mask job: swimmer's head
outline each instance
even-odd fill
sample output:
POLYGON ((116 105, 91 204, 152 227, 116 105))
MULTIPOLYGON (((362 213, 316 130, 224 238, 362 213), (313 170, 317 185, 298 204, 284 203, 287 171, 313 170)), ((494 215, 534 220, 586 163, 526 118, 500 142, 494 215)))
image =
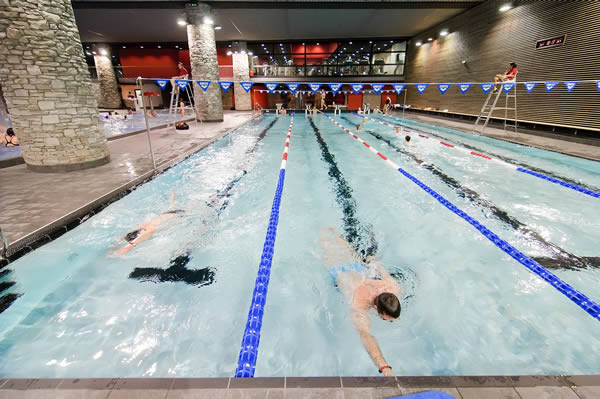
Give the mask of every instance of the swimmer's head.
POLYGON ((411 138, 411 136, 407 135, 406 137, 405 135, 405 140, 406 142, 410 142, 411 138))
POLYGON ((384 320, 391 321, 397 319, 400 315, 401 310, 401 306, 399 301, 395 294, 389 293, 382 293, 375 298, 374 302, 374 306, 378 313, 380 317, 384 320))

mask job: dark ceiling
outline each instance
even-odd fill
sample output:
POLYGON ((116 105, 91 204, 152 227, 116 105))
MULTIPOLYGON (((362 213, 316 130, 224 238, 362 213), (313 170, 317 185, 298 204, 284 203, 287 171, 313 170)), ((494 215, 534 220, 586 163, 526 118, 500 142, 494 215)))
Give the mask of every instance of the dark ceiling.
MULTIPOLYGON (((217 41, 245 40, 288 40, 338 38, 411 37, 461 12, 482 2, 481 0, 463 1, 450 0, 442 1, 424 1, 420 0, 404 1, 377 0, 349 1, 257 1, 253 2, 243 1, 219 0, 207 2, 215 9, 215 24, 223 26, 215 32, 217 41)), ((81 0, 73 2, 82 42, 187 42, 186 29, 175 22, 184 15, 184 1, 110 1, 81 0)))

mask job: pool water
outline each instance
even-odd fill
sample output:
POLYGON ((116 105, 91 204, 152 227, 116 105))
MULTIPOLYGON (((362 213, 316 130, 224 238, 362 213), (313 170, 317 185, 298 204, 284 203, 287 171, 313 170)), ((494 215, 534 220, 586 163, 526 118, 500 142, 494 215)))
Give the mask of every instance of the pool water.
MULTIPOLYGON (((310 119, 298 114, 294 121, 255 376, 379 375, 351 322, 349 307, 324 266, 327 249, 321 241, 321 230, 330 226, 350 240, 357 251, 374 254, 403 287, 401 320, 390 323, 371 316, 371 330, 396 375, 599 374, 600 323, 563 295, 492 244, 477 231, 322 115, 310 119)), ((8 291, 21 294, 0 316, 0 377, 228 377, 234 375, 279 173, 280 162, 290 120, 289 116, 262 116, 142 186, 61 237, 10 264, 2 280, 17 282, 8 291), (168 209, 171 192, 184 214, 164 224, 153 237, 120 258, 110 252, 126 243, 119 237, 168 209)), ((507 168, 482 158, 469 156, 414 134, 409 146, 388 127, 367 121, 358 136, 531 258, 550 259, 564 253, 552 271, 575 288, 599 302, 600 269, 592 263, 599 256, 600 218, 598 199, 507 168), (589 259, 590 264, 578 265, 577 259, 589 259)), ((599 163, 404 120, 405 125, 514 160, 597 189, 600 185, 599 163)), ((334 119, 352 131, 361 118, 346 113, 334 119)))
MULTIPOLYGON (((128 116, 126 111, 118 111, 120 115, 107 117, 106 119, 107 113, 101 113, 100 117, 103 130, 106 137, 110 137, 132 132, 146 129, 145 119, 143 113, 135 113, 128 116), (122 118, 126 115, 127 119, 122 118)), ((150 128, 169 123, 173 123, 190 118, 194 116, 188 112, 182 119, 179 113, 169 115, 169 110, 156 110, 156 117, 148 117, 148 124, 150 128)))

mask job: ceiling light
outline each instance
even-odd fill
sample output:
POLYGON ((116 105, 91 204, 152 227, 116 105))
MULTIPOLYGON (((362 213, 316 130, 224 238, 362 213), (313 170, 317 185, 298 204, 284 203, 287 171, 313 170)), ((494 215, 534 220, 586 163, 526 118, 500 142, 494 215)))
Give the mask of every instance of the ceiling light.
POLYGON ((106 56, 108 53, 106 49, 100 49, 100 54, 104 56, 106 56))
POLYGON ((229 51, 226 53, 228 56, 232 55, 232 53, 233 52, 229 51))
POLYGON ((417 41, 416 44, 417 48, 418 47, 422 45, 422 42, 421 41, 417 41))
POLYGON ((94 51, 92 51, 92 54, 94 55, 98 54, 94 51))
POLYGON ((215 25, 214 28, 216 30, 221 30, 222 28, 223 27, 219 25, 215 25))
POLYGON ((441 37, 442 35, 443 37, 448 35, 448 30, 445 29, 441 31, 440 33, 441 37))
POLYGON ((86 55, 90 56, 93 54, 88 51, 86 51, 86 55))
POLYGON ((176 44, 175 48, 179 48, 178 44, 177 46, 176 44))
POLYGON ((228 47, 231 48, 232 46, 232 44, 229 44, 228 47))
POLYGON ((351 40, 349 43, 349 44, 353 44, 351 40))
POLYGON ((122 48, 126 48, 125 44, 124 46, 123 44, 122 48))
POLYGON ((209 17, 205 16, 203 19, 203 23, 205 24, 209 24, 210 25, 214 24, 214 21, 209 17))
POLYGON ((264 47, 265 46, 264 43, 260 43, 262 44, 260 45, 264 47))
POLYGON ((253 56, 253 52, 248 52, 248 55, 253 56))
POLYGON ((374 42, 370 41, 368 42, 371 44, 374 42))
POLYGON ((428 38, 429 43, 430 42, 433 41, 433 38, 429 37, 431 38, 428 38))
POLYGON ((499 9, 500 12, 504 12, 509 10, 513 7, 512 6, 511 4, 506 4, 502 6, 499 9))
POLYGON ((185 26, 186 25, 186 21, 182 19, 178 19, 177 22, 177 24, 181 26, 185 26))
POLYGON ((140 48, 144 48, 143 44, 141 47, 140 45, 140 48))
POLYGON ((161 46, 159 45, 156 47, 161 48, 161 46))
POLYGON ((242 49, 241 54, 245 55, 247 53, 245 52, 247 51, 243 50, 242 49))

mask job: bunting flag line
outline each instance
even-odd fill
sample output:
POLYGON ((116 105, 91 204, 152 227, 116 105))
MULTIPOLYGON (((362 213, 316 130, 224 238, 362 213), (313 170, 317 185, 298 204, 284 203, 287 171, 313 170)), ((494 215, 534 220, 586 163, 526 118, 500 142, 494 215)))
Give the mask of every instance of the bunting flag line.
POLYGON ((253 84, 253 82, 239 82, 241 87, 247 92, 245 93, 249 93, 250 90, 253 84))
POLYGON ((375 94, 380 94, 382 89, 383 89, 384 85, 385 84, 381 84, 377 83, 379 84, 371 84, 371 86, 375 94))
POLYGON ((359 94, 363 88, 365 86, 362 84, 351 84, 351 87, 353 91, 355 94, 359 94))
POLYGON ((315 93, 317 92, 322 85, 323 84, 317 83, 309 83, 309 86, 312 92, 315 93))
POLYGON ((505 92, 505 93, 509 93, 515 86, 517 84, 509 82, 504 82, 506 83, 502 83, 502 86, 505 92))
POLYGON ((182 90, 184 90, 187 86, 189 82, 188 80, 177 80, 175 81, 178 87, 182 90))
POLYGON ((394 89, 398 95, 399 94, 403 91, 406 86, 406 84, 393 84, 394 89))
POLYGON ((276 88, 278 87, 279 83, 274 83, 275 82, 271 83, 266 83, 265 85, 267 88, 269 93, 273 93, 276 88))
POLYGON ((300 84, 298 83, 287 83, 287 85, 291 93, 294 94, 297 90, 298 89, 300 84))
POLYGON ((493 83, 481 83, 480 86, 484 94, 486 94, 492 89, 493 85, 493 83))
POLYGON ((157 79, 156 81, 157 85, 162 89, 160 90, 164 90, 166 86, 169 81, 165 79, 157 79))
POLYGON ((600 81, 596 81, 598 91, 600 91, 600 81))
POLYGON ((430 85, 428 84, 417 84, 416 86, 419 93, 419 94, 423 94, 423 93, 427 88, 430 85))
POLYGON ((471 88, 472 84, 459 84, 459 86, 460 90, 463 95, 471 88))
POLYGON ((524 83, 524 84, 528 94, 536 87, 537 83, 535 82, 528 82, 524 83))
POLYGON ((197 83, 204 92, 207 90, 211 82, 212 81, 196 81, 197 83))
POLYGON ((228 81, 219 81, 219 84, 221 88, 222 88, 224 92, 227 92, 230 88, 232 86, 232 82, 228 81))
POLYGON ((554 89, 558 84, 559 82, 557 81, 553 81, 555 82, 545 82, 545 86, 548 93, 554 89))
POLYGON ((341 83, 329 83, 328 85, 332 91, 334 95, 339 91, 343 84, 341 83))
POLYGON ((565 81, 564 83, 566 86, 569 93, 571 92, 574 87, 578 84, 578 81, 565 81))
POLYGON ((438 88, 442 95, 444 95, 449 88, 450 88, 451 84, 437 84, 438 88))

